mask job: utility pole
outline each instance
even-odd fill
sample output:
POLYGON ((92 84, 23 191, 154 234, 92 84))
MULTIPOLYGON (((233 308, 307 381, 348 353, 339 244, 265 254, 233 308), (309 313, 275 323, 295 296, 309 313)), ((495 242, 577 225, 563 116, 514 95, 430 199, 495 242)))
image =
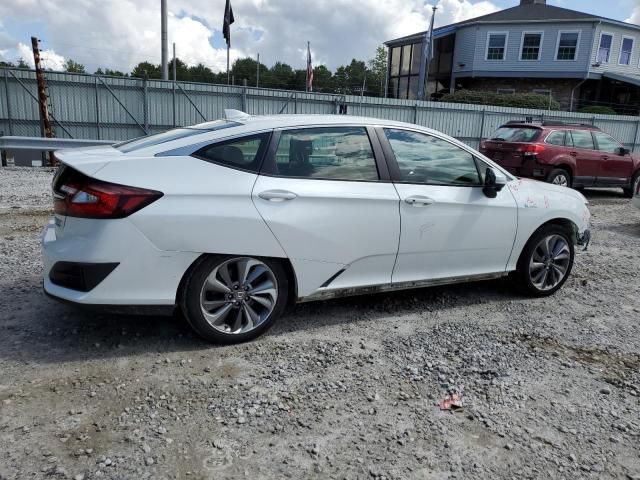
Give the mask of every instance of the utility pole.
POLYGON ((173 80, 174 82, 177 81, 177 71, 176 52, 176 45, 174 41, 173 46, 173 80))
MULTIPOLYGON (((48 96, 46 85, 46 80, 44 75, 44 71, 42 67, 38 43, 38 39, 35 37, 31 37, 32 46, 37 83, 39 108, 41 121, 42 130, 41 131, 44 137, 49 138, 54 138, 55 136, 49 115, 48 96)), ((50 151, 49 158, 49 163, 53 164, 53 158, 50 151)), ((43 163, 44 165, 45 155, 43 151, 43 163)))
POLYGON ((161 0, 161 58, 162 80, 168 80, 168 54, 167 25, 167 0, 161 0))

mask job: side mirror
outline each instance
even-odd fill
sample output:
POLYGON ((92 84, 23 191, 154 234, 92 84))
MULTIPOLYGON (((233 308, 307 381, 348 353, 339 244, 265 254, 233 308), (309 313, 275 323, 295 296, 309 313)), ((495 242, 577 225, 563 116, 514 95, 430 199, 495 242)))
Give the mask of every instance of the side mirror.
POLYGON ((630 153, 630 150, 623 147, 618 147, 620 148, 617 148, 615 153, 620 156, 625 156, 630 153))
POLYGON ((492 198, 496 198, 498 192, 502 190, 507 183, 507 179, 505 175, 501 172, 489 167, 486 171, 483 192, 487 197, 492 198))

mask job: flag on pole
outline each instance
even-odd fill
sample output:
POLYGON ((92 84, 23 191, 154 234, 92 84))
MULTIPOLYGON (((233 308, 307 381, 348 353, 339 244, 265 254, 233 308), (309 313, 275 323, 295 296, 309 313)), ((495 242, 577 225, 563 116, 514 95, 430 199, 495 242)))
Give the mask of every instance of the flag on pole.
POLYGON ((223 35, 226 41, 228 49, 230 46, 230 25, 234 23, 234 17, 232 8, 230 4, 230 0, 226 0, 225 12, 224 16, 223 29, 223 35))
POLYGON ((313 76, 313 70, 311 58, 310 48, 310 44, 308 41, 307 68, 307 72, 306 91, 308 92, 312 92, 313 76))

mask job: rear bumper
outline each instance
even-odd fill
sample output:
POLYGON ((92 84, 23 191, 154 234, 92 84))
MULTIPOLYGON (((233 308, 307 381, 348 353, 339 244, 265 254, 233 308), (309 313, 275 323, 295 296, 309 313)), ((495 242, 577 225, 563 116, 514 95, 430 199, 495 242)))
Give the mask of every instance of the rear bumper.
POLYGON ((116 307, 159 306, 174 307, 180 281, 191 264, 199 257, 200 253, 166 251, 158 250, 128 219, 112 220, 94 220, 68 217, 65 221, 63 229, 58 234, 53 218, 47 225, 42 236, 42 249, 44 268, 44 289, 47 294, 60 300, 82 305, 103 306, 111 311, 116 307), (77 266, 92 266, 109 264, 113 268, 101 270, 97 276, 87 275, 83 283, 77 281, 78 275, 85 275, 78 272, 77 266), (61 264, 67 279, 59 276, 61 264))
POLYGON ((514 175, 520 177, 531 178, 539 180, 543 180, 547 178, 549 174, 554 168, 552 165, 538 163, 536 155, 529 155, 524 157, 520 165, 503 165, 502 163, 498 162, 501 166, 514 175))

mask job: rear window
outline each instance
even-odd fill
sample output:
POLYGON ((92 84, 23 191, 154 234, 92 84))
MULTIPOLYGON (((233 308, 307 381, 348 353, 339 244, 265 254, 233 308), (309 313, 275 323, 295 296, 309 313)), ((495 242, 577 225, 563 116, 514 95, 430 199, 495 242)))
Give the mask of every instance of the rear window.
POLYGON ((522 143, 532 142, 536 139, 540 131, 540 129, 533 127, 523 127, 520 126, 516 127, 501 127, 492 135, 491 140, 507 142, 522 143))
POLYGON ((220 120, 187 127, 183 127, 170 130, 157 134, 140 137, 116 144, 113 146, 124 153, 126 153, 187 137, 222 129, 229 128, 240 125, 239 123, 225 120, 220 120))

